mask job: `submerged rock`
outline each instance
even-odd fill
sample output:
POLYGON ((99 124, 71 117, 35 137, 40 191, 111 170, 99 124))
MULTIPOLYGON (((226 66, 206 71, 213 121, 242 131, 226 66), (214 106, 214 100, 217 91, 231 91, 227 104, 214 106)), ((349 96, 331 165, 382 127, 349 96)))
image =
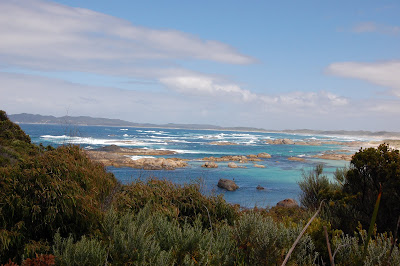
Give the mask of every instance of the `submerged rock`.
POLYGON ((218 187, 225 189, 229 191, 234 191, 240 187, 232 180, 226 179, 220 179, 218 182, 218 187))
POLYGON ((279 201, 276 205, 277 207, 281 207, 290 208, 299 207, 299 206, 296 200, 289 198, 290 199, 285 199, 281 201, 279 201))
POLYGON ((265 168, 265 166, 264 165, 254 164, 253 166, 257 168, 265 168))

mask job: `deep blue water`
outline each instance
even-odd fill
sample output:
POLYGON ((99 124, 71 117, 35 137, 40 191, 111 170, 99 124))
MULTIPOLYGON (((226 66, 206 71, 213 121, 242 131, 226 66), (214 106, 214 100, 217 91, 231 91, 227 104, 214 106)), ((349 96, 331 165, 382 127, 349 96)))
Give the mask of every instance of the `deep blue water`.
POLYGON ((76 126, 20 124, 21 128, 30 135, 33 143, 56 146, 66 144, 77 144, 86 149, 91 149, 113 144, 126 147, 175 150, 178 154, 169 156, 190 159, 189 167, 172 171, 147 171, 138 169, 109 167, 108 170, 114 173, 121 182, 127 183, 138 178, 145 178, 150 177, 165 178, 179 184, 195 182, 201 182, 204 193, 222 193, 228 202, 239 204, 244 207, 263 207, 275 205, 278 201, 288 198, 298 198, 299 190, 297 183, 301 178, 302 171, 308 171, 318 164, 323 162, 327 175, 331 177, 336 168, 345 166, 349 163, 342 161, 333 161, 310 158, 312 156, 328 150, 338 150, 344 147, 340 145, 306 146, 296 145, 269 145, 264 142, 268 139, 288 138, 295 141, 305 139, 317 139, 341 141, 348 141, 352 138, 323 136, 270 133, 238 132, 203 130, 161 129, 109 127, 97 126, 76 126), (273 157, 257 163, 265 166, 267 168, 254 168, 253 163, 243 164, 247 169, 236 169, 228 168, 226 163, 218 163, 219 167, 214 169, 207 169, 200 167, 203 163, 200 158, 212 156, 257 154, 265 151, 273 157), (234 179, 240 188, 233 192, 227 192, 217 187, 219 178, 234 179), (234 142, 239 145, 224 146, 207 144, 213 141, 225 141, 234 142), (305 158, 307 162, 300 162, 287 160, 292 156, 297 156, 305 158), (267 189, 259 191, 255 188, 260 185, 267 189))

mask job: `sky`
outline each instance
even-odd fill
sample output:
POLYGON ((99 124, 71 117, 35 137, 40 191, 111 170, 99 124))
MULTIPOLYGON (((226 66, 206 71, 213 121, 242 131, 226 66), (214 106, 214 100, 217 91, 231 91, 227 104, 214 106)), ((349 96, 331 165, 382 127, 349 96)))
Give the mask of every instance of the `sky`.
POLYGON ((114 118, 143 123, 167 123, 210 124, 224 126, 244 126, 278 130, 289 129, 400 131, 400 1, 238 1, 233 0, 209 1, 60 0, 56 1, 30 0, 0 0, 0 108, 9 114, 26 113, 60 116, 69 115, 114 118))

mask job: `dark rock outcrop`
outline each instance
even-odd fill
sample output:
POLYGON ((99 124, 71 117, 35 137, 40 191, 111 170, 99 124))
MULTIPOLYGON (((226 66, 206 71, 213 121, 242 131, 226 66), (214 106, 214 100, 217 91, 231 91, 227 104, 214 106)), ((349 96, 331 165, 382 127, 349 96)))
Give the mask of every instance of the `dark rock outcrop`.
POLYGON ((292 199, 288 198, 290 199, 285 199, 281 201, 276 204, 277 207, 281 207, 290 208, 299 207, 299 206, 296 200, 292 199))
POLYGON ((265 190, 265 188, 259 185, 255 188, 258 190, 265 190))
POLYGON ((225 189, 229 191, 234 191, 240 187, 232 180, 226 179, 220 179, 218 182, 218 187, 225 189))

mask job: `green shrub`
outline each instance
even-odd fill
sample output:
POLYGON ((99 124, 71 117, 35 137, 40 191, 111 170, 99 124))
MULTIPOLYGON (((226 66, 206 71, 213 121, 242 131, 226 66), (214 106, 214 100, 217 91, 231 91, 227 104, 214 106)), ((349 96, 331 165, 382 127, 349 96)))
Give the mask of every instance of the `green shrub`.
POLYGON ((56 149, 42 152, 33 157, 24 157, 24 160, 12 165, 8 165, 0 168, 0 240, 2 244, 0 251, 0 263, 5 261, 9 258, 15 258, 19 261, 24 251, 24 246, 34 241, 51 242, 55 233, 58 229, 62 235, 66 236, 71 233, 76 237, 89 233, 93 233, 98 229, 102 214, 101 208, 107 197, 115 186, 117 182, 113 175, 106 172, 104 166, 92 162, 78 146, 64 146, 56 149))
POLYGON ((129 210, 138 213, 144 206, 150 202, 155 210, 159 211, 172 218, 176 218, 181 222, 194 222, 197 216, 200 216, 203 226, 210 227, 210 223, 217 223, 225 220, 231 225, 238 214, 238 209, 227 203, 222 196, 206 196, 201 193, 200 184, 187 184, 182 186, 165 180, 149 179, 147 181, 137 180, 128 185, 122 187, 121 191, 115 195, 114 206, 118 211, 124 211, 129 210))
POLYGON ((95 239, 90 239, 84 236, 78 241, 74 243, 72 235, 64 239, 61 237, 59 233, 55 233, 53 251, 56 258, 57 265, 64 265, 68 266, 79 265, 91 265, 95 266, 100 265, 106 265, 107 257, 107 251, 100 241, 95 239))
POLYGON ((400 154, 398 150, 390 149, 388 145, 382 144, 376 149, 374 148, 362 149, 354 155, 351 161, 351 167, 345 177, 343 189, 345 193, 354 197, 349 202, 354 208, 355 219, 361 222, 364 227, 368 227, 370 222, 377 196, 382 186, 382 197, 376 222, 380 231, 394 231, 397 220, 400 214, 400 193, 400 154))
POLYGON ((330 182, 327 176, 323 174, 323 164, 318 165, 312 170, 307 173, 303 171, 302 176, 302 180, 298 182, 298 184, 301 190, 300 197, 300 203, 308 209, 317 210, 322 200, 329 200, 333 197, 334 191, 340 189, 340 186, 336 183, 330 182))
MULTIPOLYGON (((249 212, 242 215, 235 223, 233 235, 239 251, 238 256, 238 261, 247 265, 270 265, 281 264, 290 248, 302 230, 301 224, 294 227, 286 227, 282 224, 276 223, 269 217, 264 217, 255 212, 249 212)), ((290 264, 301 265, 312 265, 318 254, 314 252, 314 244, 309 236, 306 235, 302 237, 300 242, 294 251, 289 261, 290 264)))
POLYGON ((387 235, 387 233, 380 234, 376 234, 376 230, 373 237, 370 241, 368 245, 366 257, 364 261, 362 261, 362 255, 364 250, 364 246, 367 236, 367 232, 360 227, 354 236, 350 236, 346 234, 342 234, 333 238, 332 241, 332 249, 336 252, 335 257, 335 261, 336 265, 400 265, 400 254, 398 245, 392 245, 393 241, 393 237, 387 235))

